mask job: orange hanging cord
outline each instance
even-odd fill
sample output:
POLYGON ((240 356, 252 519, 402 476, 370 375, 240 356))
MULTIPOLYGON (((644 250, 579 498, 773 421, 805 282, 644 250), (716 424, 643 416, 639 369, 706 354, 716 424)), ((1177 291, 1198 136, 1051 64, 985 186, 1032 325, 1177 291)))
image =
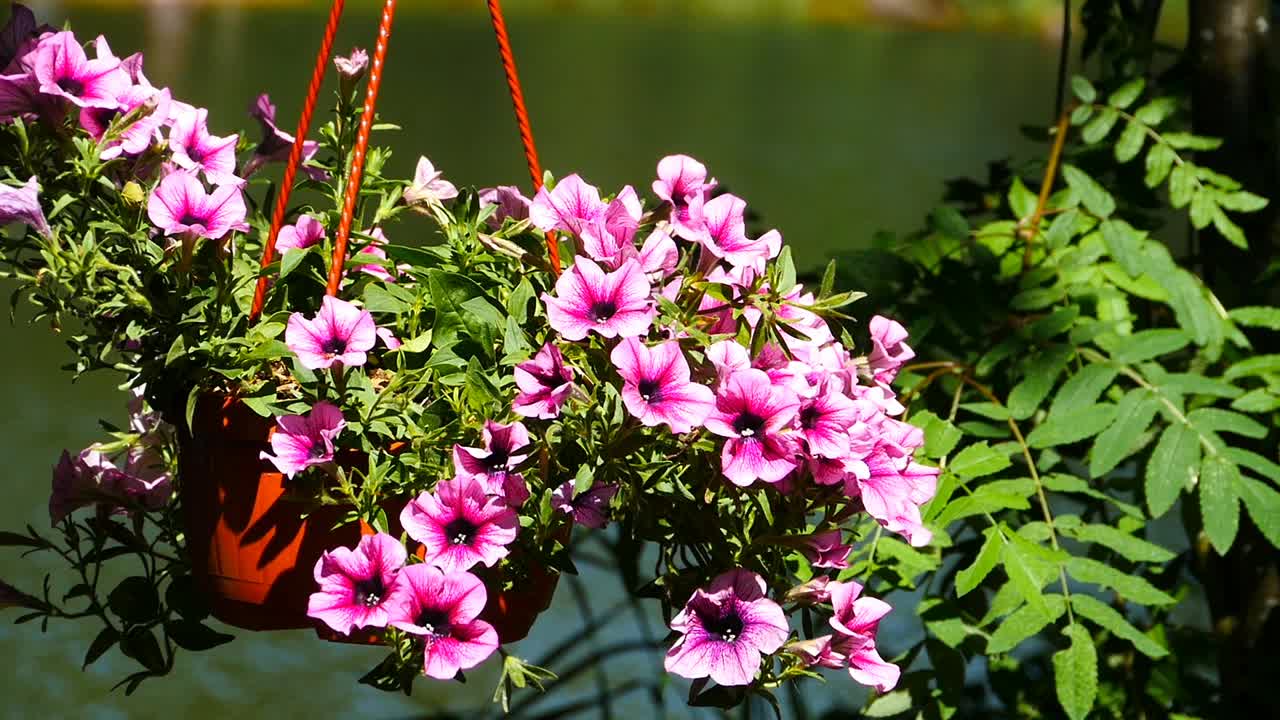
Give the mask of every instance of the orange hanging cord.
MULTIPOLYGON (((500 57, 515 113, 519 133, 535 192, 543 187, 542 170, 540 165, 513 53, 499 0, 488 0, 487 4, 499 51, 500 57)), ((554 233, 547 233, 547 245, 554 274, 558 276, 562 270, 558 244, 554 233)))
MULTIPOLYGON (((383 73, 397 0, 385 0, 369 74, 365 102, 348 172, 343 204, 326 291, 327 295, 336 295, 342 280, 351 228, 359 198, 365 159, 383 73)), ((297 171, 301 163, 303 148, 346 0, 333 0, 323 39, 315 63, 291 150, 277 196, 268 237, 261 259, 261 268, 269 266, 274 258, 276 242, 284 220, 297 171)), ((515 114, 522 145, 535 191, 542 187, 542 174, 511 46, 499 0, 488 0, 488 6, 515 114)), ((264 307, 269 278, 264 274, 258 278, 249 319, 250 324, 259 317, 264 307)), ((554 233, 547 233, 547 244, 553 270, 559 276, 561 269, 559 250, 554 233)))

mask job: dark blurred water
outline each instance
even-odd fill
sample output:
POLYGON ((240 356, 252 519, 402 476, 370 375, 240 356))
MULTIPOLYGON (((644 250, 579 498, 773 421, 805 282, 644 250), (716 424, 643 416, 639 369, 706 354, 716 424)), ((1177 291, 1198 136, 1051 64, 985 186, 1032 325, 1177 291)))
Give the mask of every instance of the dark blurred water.
MULTIPOLYGON (((866 244, 877 229, 910 229, 937 200, 945 177, 984 173, 984 161, 1016 152, 1019 124, 1044 122, 1050 110, 1054 51, 1027 38, 790 24, 701 22, 688 18, 516 16, 509 20, 544 164, 559 176, 575 171, 611 192, 629 181, 645 191, 661 155, 683 151, 699 158, 792 244, 802 265, 816 265, 830 250, 866 244)), ((0 620, 0 716, 18 718, 217 717, 418 717, 449 708, 468 718, 487 708, 497 662, 470 675, 467 686, 422 682, 413 698, 380 694, 353 681, 379 658, 378 651, 317 642, 306 632, 248 635, 211 653, 182 656, 173 677, 146 683, 131 699, 109 689, 132 665, 113 651, 83 674, 79 665, 95 629, 85 626, 15 626, 0 620)), ((384 139, 396 149, 393 168, 408 175, 418 154, 428 154, 449 177, 462 184, 528 184, 486 16, 429 12, 405 2, 392 41, 380 110, 404 130, 384 139)), ((148 75, 186 101, 212 107, 210 124, 220 134, 248 126, 246 108, 257 92, 269 92, 280 105, 282 125, 292 127, 324 19, 321 2, 309 10, 190 10, 159 4, 153 11, 69 9, 73 28, 85 38, 104 32, 118 55, 145 49, 148 75)), ((29 327, 20 307, 15 325, 1 330, 0 374, 8 389, 0 399, 0 453, 5 469, 0 528, 29 523, 46 529, 50 468, 62 448, 79 449, 97 438, 96 418, 121 419, 121 398, 104 375, 73 384, 56 368, 68 358, 60 341, 43 327, 29 327)), ((580 612, 563 584, 554 608, 518 651, 533 658, 580 625, 580 612)), ((337 47, 370 46, 377 17, 358 6, 348 13, 337 47)), ((660 656, 628 655, 608 664, 609 684, 660 672, 660 656)), ((832 684, 805 690, 811 710, 862 697, 848 677, 833 676, 832 684)), ((29 588, 38 587, 44 569, 7 551, 0 555, 0 577, 29 588)), ((619 597, 616 579, 599 573, 587 576, 590 602, 599 613, 619 597)), ((665 713, 638 699, 624 700, 622 714, 637 718, 677 715, 682 683, 675 684, 665 713)), ((632 620, 618 620, 580 652, 638 635, 632 620)), ((912 632, 909 606, 881 634, 888 655, 895 651, 894 633, 912 632)), ((601 678, 583 675, 572 683, 574 693, 594 693, 601 678)))

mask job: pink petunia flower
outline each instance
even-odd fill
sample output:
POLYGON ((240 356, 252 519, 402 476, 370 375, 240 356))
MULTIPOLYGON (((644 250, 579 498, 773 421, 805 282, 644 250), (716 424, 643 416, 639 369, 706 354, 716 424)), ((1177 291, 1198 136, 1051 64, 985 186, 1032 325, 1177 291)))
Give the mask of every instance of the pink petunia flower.
POLYGON ((787 644, 784 650, 800 657, 808 667, 820 667, 832 669, 841 669, 847 666, 848 659, 836 649, 837 645, 833 641, 834 635, 824 635, 815 638, 794 641, 787 644))
POLYGON ((170 236, 178 235, 193 238, 221 239, 231 231, 246 231, 250 228, 245 221, 246 207, 241 190, 232 184, 218 187, 211 193, 207 193, 203 185, 192 173, 185 171, 174 171, 166 175, 153 192, 148 202, 148 216, 152 223, 170 236))
POLYGON ((881 692, 889 691, 897 684, 900 674, 900 669, 882 659, 874 645, 879 622, 892 608, 882 600, 859 596, 863 588, 857 581, 844 582, 832 582, 828 585, 834 612, 829 624, 838 632, 833 641, 833 648, 848 659, 850 675, 861 684, 872 686, 881 692))
POLYGON ((848 567, 848 558, 853 548, 849 545, 842 543, 842 532, 838 529, 813 535, 806 540, 804 550, 807 557, 813 567, 843 569, 848 567))
POLYGON ((306 415, 289 415, 276 417, 276 427, 269 440, 276 455, 261 452, 260 457, 273 463, 280 472, 291 478, 307 468, 332 462, 335 450, 333 441, 346 425, 341 410, 328 402, 321 401, 316 403, 306 415))
POLYGON ((575 495, 575 482, 570 479, 554 490, 552 496, 552 508, 571 517, 576 524, 592 528, 603 528, 607 523, 607 515, 609 503, 619 490, 618 486, 613 484, 596 484, 585 492, 575 495))
POLYGON ((553 343, 547 342, 532 359, 519 364, 514 369, 515 382, 519 390, 513 404, 513 411, 518 415, 543 419, 555 418, 574 390, 574 370, 565 365, 561 352, 553 343))
POLYGON ((496 210, 487 220, 489 227, 497 229, 508 218, 515 220, 523 220, 529 218, 530 199, 523 195, 517 186, 497 186, 499 187, 482 189, 478 197, 480 208, 496 204, 496 210))
POLYGON ((18 59, 33 47, 30 41, 38 35, 37 23, 33 12, 27 7, 14 1, 11 5, 11 10, 9 18, 4 27, 0 29, 0 71, 4 71, 10 64, 18 59))
POLYGON ((428 564, 418 564, 405 568, 400 574, 399 604, 391 625, 424 640, 424 675, 439 679, 453 679, 459 671, 475 667, 488 658, 499 646, 499 637, 490 623, 477 619, 487 603, 487 592, 482 582, 474 575, 464 572, 448 573, 428 564))
POLYGON ((766 597, 766 584, 759 575, 742 569, 735 569, 718 576, 706 590, 696 590, 682 611, 672 619, 671 628, 682 635, 668 651, 664 663, 666 671, 691 679, 709 677, 720 685, 733 686, 750 684, 759 670, 762 654, 770 654, 781 648, 790 633, 782 607, 766 597))
POLYGON ((492 421, 486 421, 482 434, 483 448, 465 447, 455 443, 453 451, 454 467, 459 476, 489 476, 499 473, 510 472, 527 458, 527 454, 520 454, 519 450, 529 445, 529 434, 527 429, 520 421, 505 425, 492 421))
POLYGON ((518 527, 518 515, 501 499, 490 495, 479 477, 462 476, 438 483, 435 493, 425 492, 407 505, 400 517, 402 525, 410 537, 425 545, 424 561, 437 566, 447 573, 464 571, 479 563, 492 566, 508 554, 507 546, 515 539, 518 527))
POLYGON ((745 223, 745 201, 731 194, 726 193, 706 202, 703 208, 703 214, 706 231, 704 245, 714 256, 725 260, 733 266, 750 268, 759 273, 764 273, 766 261, 777 256, 781 250, 782 239, 777 230, 771 230, 757 239, 747 238, 745 223))
POLYGON ((208 109, 202 108, 193 108, 189 111, 179 111, 173 120, 168 137, 174 163, 192 173, 202 172, 210 183, 217 185, 239 185, 244 182, 235 175, 236 165, 236 147, 240 137, 234 134, 222 137, 212 135, 207 128, 208 109))
POLYGON ((841 458, 849 454, 849 429, 858 419, 858 412, 854 402, 844 395, 842 382, 838 378, 827 376, 820 384, 815 395, 801 404, 797 417, 797 432, 806 442, 809 452, 813 455, 831 458, 841 458))
POLYGON ((369 57, 367 51, 358 47, 352 49, 348 56, 334 56, 333 63, 339 77, 340 84, 347 95, 363 77, 369 64, 369 57))
POLYGON ((624 187, 597 218, 584 221, 580 232, 583 248, 588 256, 614 270, 628 259, 637 257, 634 239, 642 214, 641 201, 630 185, 624 187))
POLYGON ((661 159, 657 167, 658 179, 652 183, 653 193, 672 206, 670 221, 679 237, 696 242, 705 239, 706 235, 703 218, 703 208, 707 195, 716 185, 715 180, 707 181, 707 168, 698 161, 686 155, 671 155, 661 159))
POLYGON ((0 74, 0 122, 7 122, 15 118, 33 115, 45 110, 51 98, 40 93, 38 80, 31 73, 15 73, 13 74, 0 74))
POLYGON ((336 632, 348 634, 355 628, 387 627, 398 602, 397 592, 407 555, 406 549, 396 538, 384 533, 362 537, 355 549, 342 547, 324 552, 314 567, 314 576, 319 589, 309 597, 307 615, 323 622, 336 632))
POLYGON ((90 107, 82 108, 79 115, 80 124, 94 139, 101 140, 116 119, 137 111, 144 114, 119 132, 118 136, 107 144, 101 152, 101 159, 108 160, 124 155, 138 155, 144 152, 156 142, 160 128, 169 117, 171 101, 170 91, 166 88, 158 90, 144 85, 133 85, 119 96, 119 105, 114 108, 102 108, 90 107))
POLYGON ((651 298, 651 286, 638 262, 629 259, 616 270, 607 274, 592 260, 579 256, 574 265, 557 280, 555 297, 545 293, 541 296, 546 304, 549 324, 567 340, 575 341, 584 339, 591 331, 607 338, 640 336, 647 333, 657 312, 651 298))
POLYGON ((679 263, 679 250, 675 242, 667 232, 659 228, 652 231, 639 250, 638 259, 643 270, 648 276, 666 277, 672 273, 679 263))
POLYGON ((578 174, 571 174, 558 182, 552 190, 542 187, 530 203, 529 218, 534 226, 545 232, 560 230, 580 235, 585 225, 602 217, 608 207, 600 198, 599 189, 584 182, 578 174))
POLYGON ((626 338, 613 348, 610 357, 624 382, 621 394, 628 411, 646 426, 668 425, 673 433, 684 434, 701 425, 715 405, 714 395, 710 388, 690 381, 690 369, 677 341, 671 340, 649 347, 636 338, 626 338))
POLYGON ((122 505, 139 505, 147 509, 156 509, 163 506, 172 495, 171 479, 167 469, 159 460, 156 454, 142 444, 132 447, 124 453, 121 464, 101 451, 97 443, 83 450, 75 457, 64 451, 53 471, 49 509, 52 523, 56 524, 72 512, 80 508, 96 505, 115 510, 122 505))
MULTIPOLYGON (((263 166, 272 162, 282 162, 286 160, 295 141, 294 136, 281 130, 275 123, 276 108, 266 93, 259 95, 249 109, 249 115, 258 122, 262 130, 262 139, 255 148, 250 159, 239 174, 241 178, 247 178, 263 166)), ((318 143, 307 139, 303 144, 301 169, 310 179, 324 181, 328 176, 324 170, 306 164, 318 152, 318 143)))
POLYGON ((404 190, 403 197, 407 205, 428 204, 439 204, 456 197, 458 193, 457 189, 453 184, 442 177, 442 172, 436 170, 428 158, 421 156, 418 161, 415 171, 414 179, 411 185, 404 190))
POLYGON ((31 62, 33 74, 42 93, 65 99, 80 107, 94 107, 111 108, 117 106, 119 96, 125 92, 131 84, 128 74, 120 68, 120 61, 115 58, 101 58, 90 60, 72 32, 66 31, 51 34, 38 41, 31 62))
POLYGON ((757 480, 773 483, 779 482, 797 467, 795 443, 782 431, 792 423, 799 407, 799 401, 795 393, 784 387, 774 386, 763 371, 751 368, 735 372, 722 384, 716 397, 716 406, 704 424, 712 433, 728 438, 722 451, 722 472, 735 485, 746 486, 757 480))
POLYGON ((376 343, 376 328, 370 313, 348 302, 326 295, 314 319, 307 319, 302 312, 293 312, 288 322, 285 338, 286 344, 306 369, 330 368, 336 363, 349 367, 363 366, 367 359, 367 353, 376 343))
POLYGON ((873 349, 867 358, 876 382, 885 385, 892 383, 901 366, 915 357, 915 353, 905 342, 909 335, 904 327, 896 321, 877 315, 870 320, 869 329, 873 349))
POLYGON ((896 460, 878 449, 865 460, 869 472, 867 478, 852 475, 846 480, 845 491, 846 495, 860 497, 867 512, 887 529, 903 535, 913 547, 929 545, 933 534, 922 524, 920 507, 935 495, 939 469, 918 464, 908 458, 896 460))
POLYGON ((327 237, 324 228, 319 221, 309 215, 301 215, 295 224, 282 227, 277 235, 276 250, 283 253, 291 250, 308 248, 321 242, 327 237))
POLYGON ((42 236, 48 238, 53 235, 39 202, 40 187, 36 177, 32 176, 23 186, 14 187, 0 182, 0 226, 14 222, 26 224, 42 236))

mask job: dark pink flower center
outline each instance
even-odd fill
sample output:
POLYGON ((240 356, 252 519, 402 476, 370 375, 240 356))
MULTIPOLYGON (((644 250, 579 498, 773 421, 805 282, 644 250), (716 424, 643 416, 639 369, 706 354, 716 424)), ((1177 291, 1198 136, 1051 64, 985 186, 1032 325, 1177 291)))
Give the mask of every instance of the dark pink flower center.
POLYGON ((448 614, 442 610, 435 608, 423 608, 415 620, 415 624, 425 629, 430 636, 441 637, 447 636, 450 632, 450 624, 448 614))
POLYGON ((764 426, 765 422, 763 418, 749 411, 742 411, 734 421, 733 426, 734 430, 742 437, 752 437, 758 433, 764 426))
POLYGON ((703 628, 712 637, 723 642, 732 643, 736 641, 744 629, 744 623, 736 611, 732 609, 726 613, 701 617, 703 628))
POLYGON ((204 219, 190 212, 184 214, 179 221, 180 224, 188 226, 199 225, 204 225, 204 219))
POLYGON ((375 607, 381 602, 385 593, 385 588, 380 577, 376 576, 367 580, 357 582, 354 587, 353 598, 354 604, 366 607, 375 607))
POLYGON ((821 418, 822 414, 815 405, 810 405, 803 408, 799 414, 799 421, 802 428, 808 430, 813 429, 821 418))
POLYGON ((188 146, 187 153, 188 158, 195 164, 201 164, 205 158, 205 154, 196 146, 188 146))
POLYGON ((445 533, 447 542, 454 545, 470 545, 474 539, 477 529, 476 525, 470 521, 464 518, 458 518, 446 524, 445 533))
POLYGON ((333 356, 341 355, 345 353, 347 349, 347 340, 337 337, 332 337, 322 342, 322 349, 326 355, 333 356))
POLYGON ((644 378, 637 384, 637 389, 642 399, 650 403, 656 403, 661 401, 661 384, 655 379, 644 378))
POLYGON ((509 463, 509 453, 507 449, 502 447, 494 447, 490 453, 482 462, 488 470, 493 471, 506 469, 509 463))
POLYGON ((325 457, 328 453, 328 449, 326 445, 322 440, 314 439, 308 450, 309 457, 313 459, 317 459, 325 457))
POLYGON ((590 317, 597 323, 605 323, 613 317, 617 311, 617 307, 616 303, 610 300, 600 300, 592 304, 590 311, 590 317))
POLYGON ((68 94, 77 96, 83 93, 85 88, 83 82, 73 77, 62 77, 57 82, 58 87, 68 94))

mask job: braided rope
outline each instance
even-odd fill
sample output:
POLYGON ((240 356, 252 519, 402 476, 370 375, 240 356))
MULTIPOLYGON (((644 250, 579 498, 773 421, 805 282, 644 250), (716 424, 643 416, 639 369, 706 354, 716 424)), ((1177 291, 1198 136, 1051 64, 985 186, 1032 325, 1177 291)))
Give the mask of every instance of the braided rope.
MULTIPOLYGON (((324 35, 315 63, 295 135, 295 139, 288 158, 282 180, 279 186, 269 234, 261 259, 261 267, 266 268, 273 260, 277 238, 282 225, 298 168, 301 162, 304 144, 332 49, 342 12, 346 0, 333 0, 324 35)), ((248 323, 252 324, 260 314, 264 305, 269 278, 264 274, 258 278, 248 323)))
MULTIPOLYGON (((496 38, 500 56, 515 113, 519 133, 535 191, 543 187, 542 172, 537 153, 531 126, 520 83, 513 53, 499 0, 488 0, 487 4, 496 38)), ((557 277, 561 271, 561 263, 558 244, 554 233, 547 233, 547 245, 553 270, 557 277)))
POLYGON ((336 237, 326 293, 331 296, 336 295, 342 281, 350 232, 360 192, 365 158, 383 73, 388 46, 397 0, 385 0, 375 48, 370 67, 365 101, 349 169, 342 214, 336 237))

